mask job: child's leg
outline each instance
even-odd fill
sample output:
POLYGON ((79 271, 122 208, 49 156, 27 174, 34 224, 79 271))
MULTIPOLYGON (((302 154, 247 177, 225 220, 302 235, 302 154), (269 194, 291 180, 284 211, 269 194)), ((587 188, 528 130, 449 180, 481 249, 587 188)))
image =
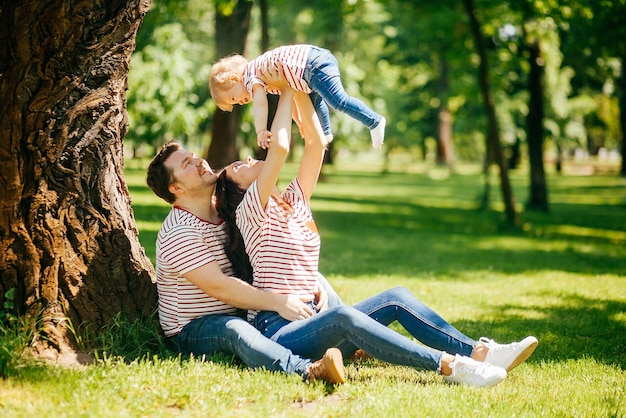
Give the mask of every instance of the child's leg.
POLYGON ((329 106, 337 110, 345 113, 364 124, 370 130, 375 128, 382 119, 382 116, 371 109, 362 101, 349 95, 345 90, 342 84, 336 58, 329 51, 321 50, 320 54, 312 64, 309 76, 308 84, 312 90, 320 95, 329 106))
POLYGON ((316 93, 331 107, 346 114, 362 123, 372 131, 372 143, 375 148, 379 148, 383 141, 384 137, 384 126, 385 122, 382 116, 371 109, 362 101, 349 95, 345 90, 341 81, 337 60, 328 50, 320 49, 315 51, 310 55, 309 66, 309 71, 306 73, 308 86, 316 93))
POLYGON ((308 95, 311 99, 314 106, 315 111, 318 117, 325 136, 327 138, 328 142, 332 141, 333 137, 330 123, 329 112, 328 108, 321 96, 314 91, 308 95))

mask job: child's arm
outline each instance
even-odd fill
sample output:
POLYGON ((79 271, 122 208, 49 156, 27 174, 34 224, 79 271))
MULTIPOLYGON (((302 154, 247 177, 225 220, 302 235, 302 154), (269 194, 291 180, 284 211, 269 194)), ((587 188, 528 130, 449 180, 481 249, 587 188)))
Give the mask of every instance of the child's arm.
MULTIPOLYGON (((269 88, 277 90, 281 90, 289 86, 283 74, 282 63, 278 62, 264 62, 261 66, 256 76, 269 88)), ((272 133, 267 130, 268 116, 268 104, 266 91, 263 89, 261 98, 264 111, 257 111, 256 104, 253 107, 253 111, 256 133, 257 131, 257 143, 260 148, 268 148, 272 133)), ((254 103, 257 103, 257 96, 261 96, 261 92, 256 91, 257 86, 253 86, 253 97, 254 103)))
POLYGON ((268 118, 268 102, 266 93, 264 87, 259 84, 255 84, 252 89, 253 113, 255 129, 257 137, 257 145, 262 148, 266 149, 269 144, 271 133, 267 128, 268 118))

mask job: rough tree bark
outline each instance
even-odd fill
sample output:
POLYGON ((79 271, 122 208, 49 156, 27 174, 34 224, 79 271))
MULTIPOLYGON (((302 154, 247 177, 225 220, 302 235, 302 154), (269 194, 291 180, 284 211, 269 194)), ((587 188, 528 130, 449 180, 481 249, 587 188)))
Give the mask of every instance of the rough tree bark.
MULTIPOLYGON (((221 168, 238 159, 238 152, 236 137, 240 126, 242 107, 235 105, 232 112, 224 112, 218 109, 214 112, 211 142, 207 152, 206 158, 212 168, 221 168)), ((216 47, 218 58, 235 53, 243 54, 249 29, 251 10, 253 2, 248 0, 238 0, 234 10, 228 15, 222 13, 218 10, 216 14, 216 47)))
POLYGON ((124 180, 122 138, 127 131, 126 92, 130 58, 135 46, 136 34, 151 0, 0 0, 0 185, 0 301, 8 290, 15 289, 15 304, 19 314, 37 315, 40 320, 39 340, 33 346, 39 353, 54 356, 71 351, 73 343, 68 321, 74 329, 99 328, 120 311, 132 318, 150 314, 156 309, 156 290, 152 282, 154 271, 139 242, 128 190, 124 180))

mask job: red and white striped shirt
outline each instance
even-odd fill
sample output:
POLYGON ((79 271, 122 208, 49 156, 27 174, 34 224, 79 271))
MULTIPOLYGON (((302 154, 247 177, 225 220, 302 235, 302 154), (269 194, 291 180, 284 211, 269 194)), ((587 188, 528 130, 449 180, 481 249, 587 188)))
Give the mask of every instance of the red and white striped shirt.
MULTIPOLYGON (((254 286, 270 292, 308 296, 312 296, 316 285, 320 247, 320 238, 315 227, 311 211, 298 180, 294 179, 282 195, 283 200, 293 208, 293 214, 283 208, 274 200, 270 198, 265 210, 262 208, 256 180, 248 189, 236 212, 236 222, 242 234, 253 269, 254 286)), ((248 320, 252 321, 259 311, 249 311, 248 320)))
POLYGON ((302 78, 311 46, 312 45, 292 45, 288 46, 282 46, 266 52, 260 56, 250 61, 243 74, 243 84, 251 95, 254 84, 259 84, 263 86, 267 93, 275 94, 279 94, 280 90, 268 89, 267 84, 259 78, 258 74, 264 63, 268 63, 271 67, 277 63, 281 63, 283 67, 283 74, 289 86, 295 90, 304 92, 308 94, 312 92, 306 81, 302 78))
POLYGON ((202 316, 212 314, 236 314, 236 309, 209 295, 184 278, 183 275, 216 260, 225 275, 233 275, 232 266, 224 251, 224 243, 227 237, 224 223, 214 224, 199 218, 191 213, 175 206, 164 221, 157 238, 156 247, 156 268, 158 299, 158 310, 160 323, 165 335, 169 337, 178 334, 188 322, 202 316))

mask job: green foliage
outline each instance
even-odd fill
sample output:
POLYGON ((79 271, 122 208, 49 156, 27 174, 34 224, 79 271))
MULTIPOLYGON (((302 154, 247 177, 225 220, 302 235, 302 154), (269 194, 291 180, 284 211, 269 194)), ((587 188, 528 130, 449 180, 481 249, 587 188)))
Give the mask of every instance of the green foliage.
POLYGON ((149 144, 154 148, 169 140, 177 140, 195 144, 204 142, 204 135, 216 106, 209 100, 208 77, 214 46, 206 40, 212 36, 214 14, 212 3, 196 0, 183 3, 167 0, 159 0, 154 3, 137 35, 137 49, 132 58, 129 76, 129 87, 127 102, 130 124, 126 140, 131 143, 135 152, 139 150, 141 144, 149 144))
POLYGON ((166 357, 172 354, 167 346, 166 339, 162 332, 155 312, 152 316, 131 321, 121 313, 112 318, 110 324, 100 331, 95 339, 96 352, 98 357, 107 357, 118 358, 127 362, 131 362, 145 357, 147 358, 157 355, 161 357, 166 357))
POLYGON ((191 139, 196 139, 200 127, 209 116, 210 107, 205 94, 196 93, 201 89, 206 90, 209 67, 207 62, 199 64, 190 58, 198 52, 197 45, 190 43, 180 23, 171 23, 155 28, 152 35, 153 43, 133 55, 132 65, 129 78, 128 108, 131 128, 127 138, 136 143, 146 143, 158 146, 168 140, 177 139, 185 142, 191 139))
POLYGON ((29 343, 32 341, 33 331, 31 322, 28 317, 21 317, 14 314, 15 310, 14 302, 15 292, 15 287, 5 292, 3 308, 0 311, 0 378, 5 378, 18 373, 20 368, 24 367, 28 362, 25 357, 25 353, 29 343))

